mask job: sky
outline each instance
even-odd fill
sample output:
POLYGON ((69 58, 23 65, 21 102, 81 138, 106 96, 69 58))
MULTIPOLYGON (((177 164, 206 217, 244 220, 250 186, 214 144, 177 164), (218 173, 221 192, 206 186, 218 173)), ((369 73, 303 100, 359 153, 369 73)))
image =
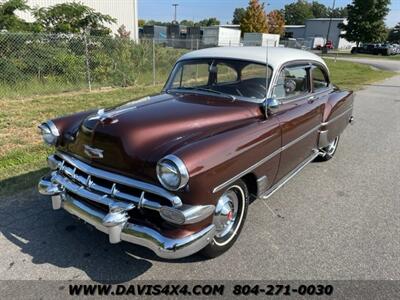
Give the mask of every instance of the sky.
MULTIPOLYGON (((147 20, 152 19, 162 21, 169 21, 173 20, 174 12, 172 5, 174 3, 179 4, 177 11, 177 19, 181 20, 185 19, 197 21, 205 18, 214 17, 218 18, 223 24, 231 21, 234 9, 238 7, 246 7, 248 4, 248 0, 138 0, 139 18, 147 20)), ((387 26, 392 27, 400 21, 400 0, 391 0, 390 12, 386 19, 387 26)), ((297 1, 291 0, 268 0, 269 5, 267 10, 282 9, 284 5, 297 1)), ((352 2, 350 0, 336 0, 336 7, 344 6, 352 2)), ((319 0, 318 2, 331 6, 334 0, 319 0)), ((267 0, 262 0, 263 2, 267 2, 267 0)))

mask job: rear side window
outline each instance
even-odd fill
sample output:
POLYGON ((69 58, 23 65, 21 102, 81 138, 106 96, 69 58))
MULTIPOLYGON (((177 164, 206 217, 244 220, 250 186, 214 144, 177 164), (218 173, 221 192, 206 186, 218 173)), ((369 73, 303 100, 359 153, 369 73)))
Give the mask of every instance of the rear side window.
POLYGON ((233 82, 237 81, 238 77, 237 71, 235 70, 231 67, 225 64, 221 63, 217 65, 217 83, 226 83, 233 82))
POLYGON ((288 67, 283 69, 280 74, 276 85, 274 89, 274 96, 279 99, 290 99, 295 97, 299 97, 308 93, 309 93, 308 74, 308 66, 297 66, 295 67, 288 67))
MULTIPOLYGON (((242 81, 243 81, 256 78, 260 78, 264 80, 265 81, 267 70, 267 69, 264 65, 254 64, 249 64, 241 70, 241 77, 242 81)), ((272 72, 273 71, 269 70, 269 77, 271 76, 272 72)))
POLYGON ((312 71, 313 79, 313 90, 316 91, 323 89, 329 86, 329 83, 327 79, 327 75, 325 73, 320 67, 316 66, 314 66, 312 71))

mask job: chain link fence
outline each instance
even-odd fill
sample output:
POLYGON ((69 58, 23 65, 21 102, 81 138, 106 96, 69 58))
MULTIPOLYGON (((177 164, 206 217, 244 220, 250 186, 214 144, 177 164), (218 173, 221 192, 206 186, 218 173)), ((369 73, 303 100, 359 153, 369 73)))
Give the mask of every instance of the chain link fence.
MULTIPOLYGON (((14 34, 2 32, 0 36, 0 99, 22 98, 73 91, 89 91, 100 88, 156 85, 164 83, 177 59, 186 52, 203 48, 219 46, 240 46, 244 43, 233 43, 209 42, 198 39, 142 39, 138 44, 128 38, 107 36, 102 37, 79 35, 60 34, 56 35, 42 34, 14 34)), ((303 45, 293 45, 289 44, 283 46, 303 48, 303 45)))
POLYGON ((0 99, 31 97, 41 95, 83 90, 91 90, 106 87, 142 86, 163 83, 168 75, 177 58, 191 49, 189 48, 177 49, 169 46, 168 43, 161 43, 151 40, 143 40, 138 44, 127 38, 86 36, 82 35, 57 35, 0 33, 0 99))

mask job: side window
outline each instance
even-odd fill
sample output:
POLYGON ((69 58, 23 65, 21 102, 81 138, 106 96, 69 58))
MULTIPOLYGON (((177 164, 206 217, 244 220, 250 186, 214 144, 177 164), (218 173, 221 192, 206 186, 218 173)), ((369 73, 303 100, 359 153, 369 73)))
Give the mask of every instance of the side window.
MULTIPOLYGON (((248 65, 242 69, 241 73, 241 77, 242 81, 249 80, 257 78, 259 79, 261 78, 265 83, 266 74, 267 70, 265 66, 264 65, 254 64, 250 64, 248 65)), ((268 72, 270 73, 269 76, 271 76, 272 71, 268 72)))
POLYGON ((319 67, 315 66, 312 71, 313 81, 313 90, 315 91, 328 87, 329 83, 327 79, 327 76, 323 70, 319 67))
POLYGON ((190 87, 206 85, 208 84, 209 69, 209 65, 205 63, 199 64, 187 64, 182 67, 178 72, 178 76, 175 77, 173 84, 173 88, 179 87, 183 88, 186 87, 190 87))
POLYGON ((225 64, 218 64, 217 67, 217 83, 224 83, 233 82, 237 81, 238 77, 236 70, 225 64))
POLYGON ((308 74, 307 68, 310 68, 307 66, 300 66, 296 67, 288 67, 283 69, 280 74, 276 85, 274 89, 274 94, 276 98, 280 99, 284 99, 298 97, 309 93, 308 74))

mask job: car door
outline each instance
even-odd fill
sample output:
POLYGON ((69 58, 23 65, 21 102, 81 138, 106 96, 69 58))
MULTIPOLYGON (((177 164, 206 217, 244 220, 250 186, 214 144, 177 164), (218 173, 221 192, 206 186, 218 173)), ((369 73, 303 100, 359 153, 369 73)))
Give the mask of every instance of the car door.
POLYGON ((281 128, 282 148, 279 170, 275 181, 278 181, 295 169, 303 162, 310 158, 317 151, 318 131, 322 120, 323 112, 323 101, 318 95, 312 93, 311 78, 311 65, 308 63, 293 63, 287 65, 281 69, 274 88, 274 97, 282 101, 275 113, 279 120, 281 128))

